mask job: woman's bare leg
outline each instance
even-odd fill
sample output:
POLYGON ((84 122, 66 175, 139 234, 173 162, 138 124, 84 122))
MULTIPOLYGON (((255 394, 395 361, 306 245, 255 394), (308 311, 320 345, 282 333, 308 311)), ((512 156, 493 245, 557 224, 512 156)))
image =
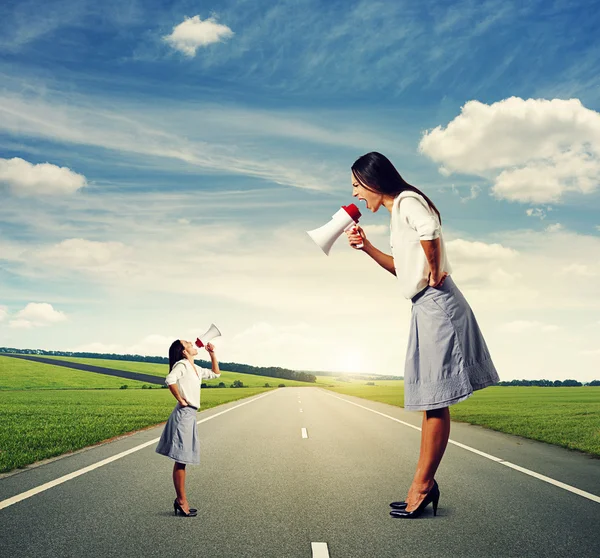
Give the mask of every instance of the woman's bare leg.
POLYGON ((447 446, 450 430, 450 415, 448 407, 441 409, 424 412, 420 456, 414 478, 407 499, 407 512, 416 509, 433 485, 433 480, 447 446))
POLYGON ((421 472, 423 465, 422 465, 424 454, 425 442, 427 430, 427 417, 426 412, 423 412, 422 426, 421 431, 421 441, 419 458, 414 478, 405 501, 409 501, 410 498, 416 496, 415 480, 420 477, 421 472))
POLYGON ((185 512, 189 514, 189 506, 186 495, 185 491, 185 487, 186 465, 181 463, 175 462, 173 469, 173 481, 175 489, 177 496, 177 500, 180 505, 185 512))

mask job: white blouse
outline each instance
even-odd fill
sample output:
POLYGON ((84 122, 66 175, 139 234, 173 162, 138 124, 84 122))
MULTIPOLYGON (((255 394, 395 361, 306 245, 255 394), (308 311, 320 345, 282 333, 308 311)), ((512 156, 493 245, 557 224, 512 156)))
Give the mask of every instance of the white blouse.
POLYGON ((410 299, 427 287, 430 270, 426 255, 419 241, 440 239, 441 255, 441 272, 451 273, 452 269, 447 257, 441 224, 436 212, 430 208, 427 202, 421 195, 411 191, 404 191, 395 198, 391 214, 390 231, 390 241, 396 274, 403 294, 406 298, 410 299))
POLYGON ((193 365, 186 359, 182 359, 175 364, 165 380, 166 385, 177 384, 180 395, 192 406, 199 409, 200 405, 200 399, 201 379, 210 379, 219 378, 221 374, 215 374, 212 370, 193 365))

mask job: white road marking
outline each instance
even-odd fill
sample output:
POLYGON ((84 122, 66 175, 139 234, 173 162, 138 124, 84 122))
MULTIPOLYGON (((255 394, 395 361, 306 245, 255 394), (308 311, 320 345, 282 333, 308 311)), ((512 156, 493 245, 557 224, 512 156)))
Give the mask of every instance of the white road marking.
MULTIPOLYGON (((536 472, 514 464, 466 445, 450 439, 448 443, 452 444, 490 460, 518 471, 573 493, 595 502, 600 503, 600 496, 587 492, 570 485, 561 482, 536 472)), ((419 431, 421 431, 421 428, 383 413, 332 394, 325 392, 327 395, 364 409, 419 431)))
MULTIPOLYGON (((158 442, 160 437, 134 447, 88 466, 33 488, 25 492, 16 495, 10 498, 0 501, 0 510, 1 510, 21 501, 82 475, 147 447, 158 442)), ((274 390, 257 397, 254 399, 247 401, 198 421, 197 424, 201 424, 233 410, 253 402, 275 392, 274 390)))
POLYGON ((307 429, 306 428, 302 428, 301 430, 302 436, 303 439, 307 439, 308 437, 307 429))
POLYGON ((312 542, 311 544, 312 554, 312 558, 330 558, 327 543, 321 542, 312 542))

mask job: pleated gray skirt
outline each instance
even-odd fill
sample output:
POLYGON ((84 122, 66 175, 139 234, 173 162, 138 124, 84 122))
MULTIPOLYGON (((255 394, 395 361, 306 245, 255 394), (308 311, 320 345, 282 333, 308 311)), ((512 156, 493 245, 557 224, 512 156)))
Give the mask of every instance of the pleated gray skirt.
POLYGON ((423 411, 443 408, 467 399, 475 391, 497 383, 499 379, 484 339, 470 306, 449 275, 440 289, 428 287, 412 299, 413 303, 404 377, 405 410, 423 411))
POLYGON ((200 447, 197 429, 197 409, 190 406, 182 407, 178 402, 164 427, 162 434, 156 449, 157 453, 164 455, 180 463, 187 464, 200 464, 200 447))

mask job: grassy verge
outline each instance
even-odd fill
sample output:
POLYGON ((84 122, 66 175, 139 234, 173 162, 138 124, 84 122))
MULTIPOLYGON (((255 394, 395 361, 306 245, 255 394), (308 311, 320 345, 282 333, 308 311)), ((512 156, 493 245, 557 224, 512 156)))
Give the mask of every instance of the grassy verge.
MULTIPOLYGON (((0 391, 0 472, 5 472, 44 459, 56 456, 98 443, 104 440, 165 421, 174 407, 174 399, 168 390, 113 390, 104 391, 78 390, 0 391)), ((202 392, 202 411, 222 404, 265 392, 267 388, 217 388, 202 392)))
MULTIPOLYGON (((477 392, 466 401, 451 407, 452 420, 471 423, 495 430, 585 452, 600 457, 600 387, 539 387, 503 386, 501 387, 490 387, 477 392)), ((335 392, 359 397, 402 407, 404 398, 404 387, 402 381, 382 382, 376 381, 374 386, 368 386, 363 382, 353 382, 328 388, 335 392)))

